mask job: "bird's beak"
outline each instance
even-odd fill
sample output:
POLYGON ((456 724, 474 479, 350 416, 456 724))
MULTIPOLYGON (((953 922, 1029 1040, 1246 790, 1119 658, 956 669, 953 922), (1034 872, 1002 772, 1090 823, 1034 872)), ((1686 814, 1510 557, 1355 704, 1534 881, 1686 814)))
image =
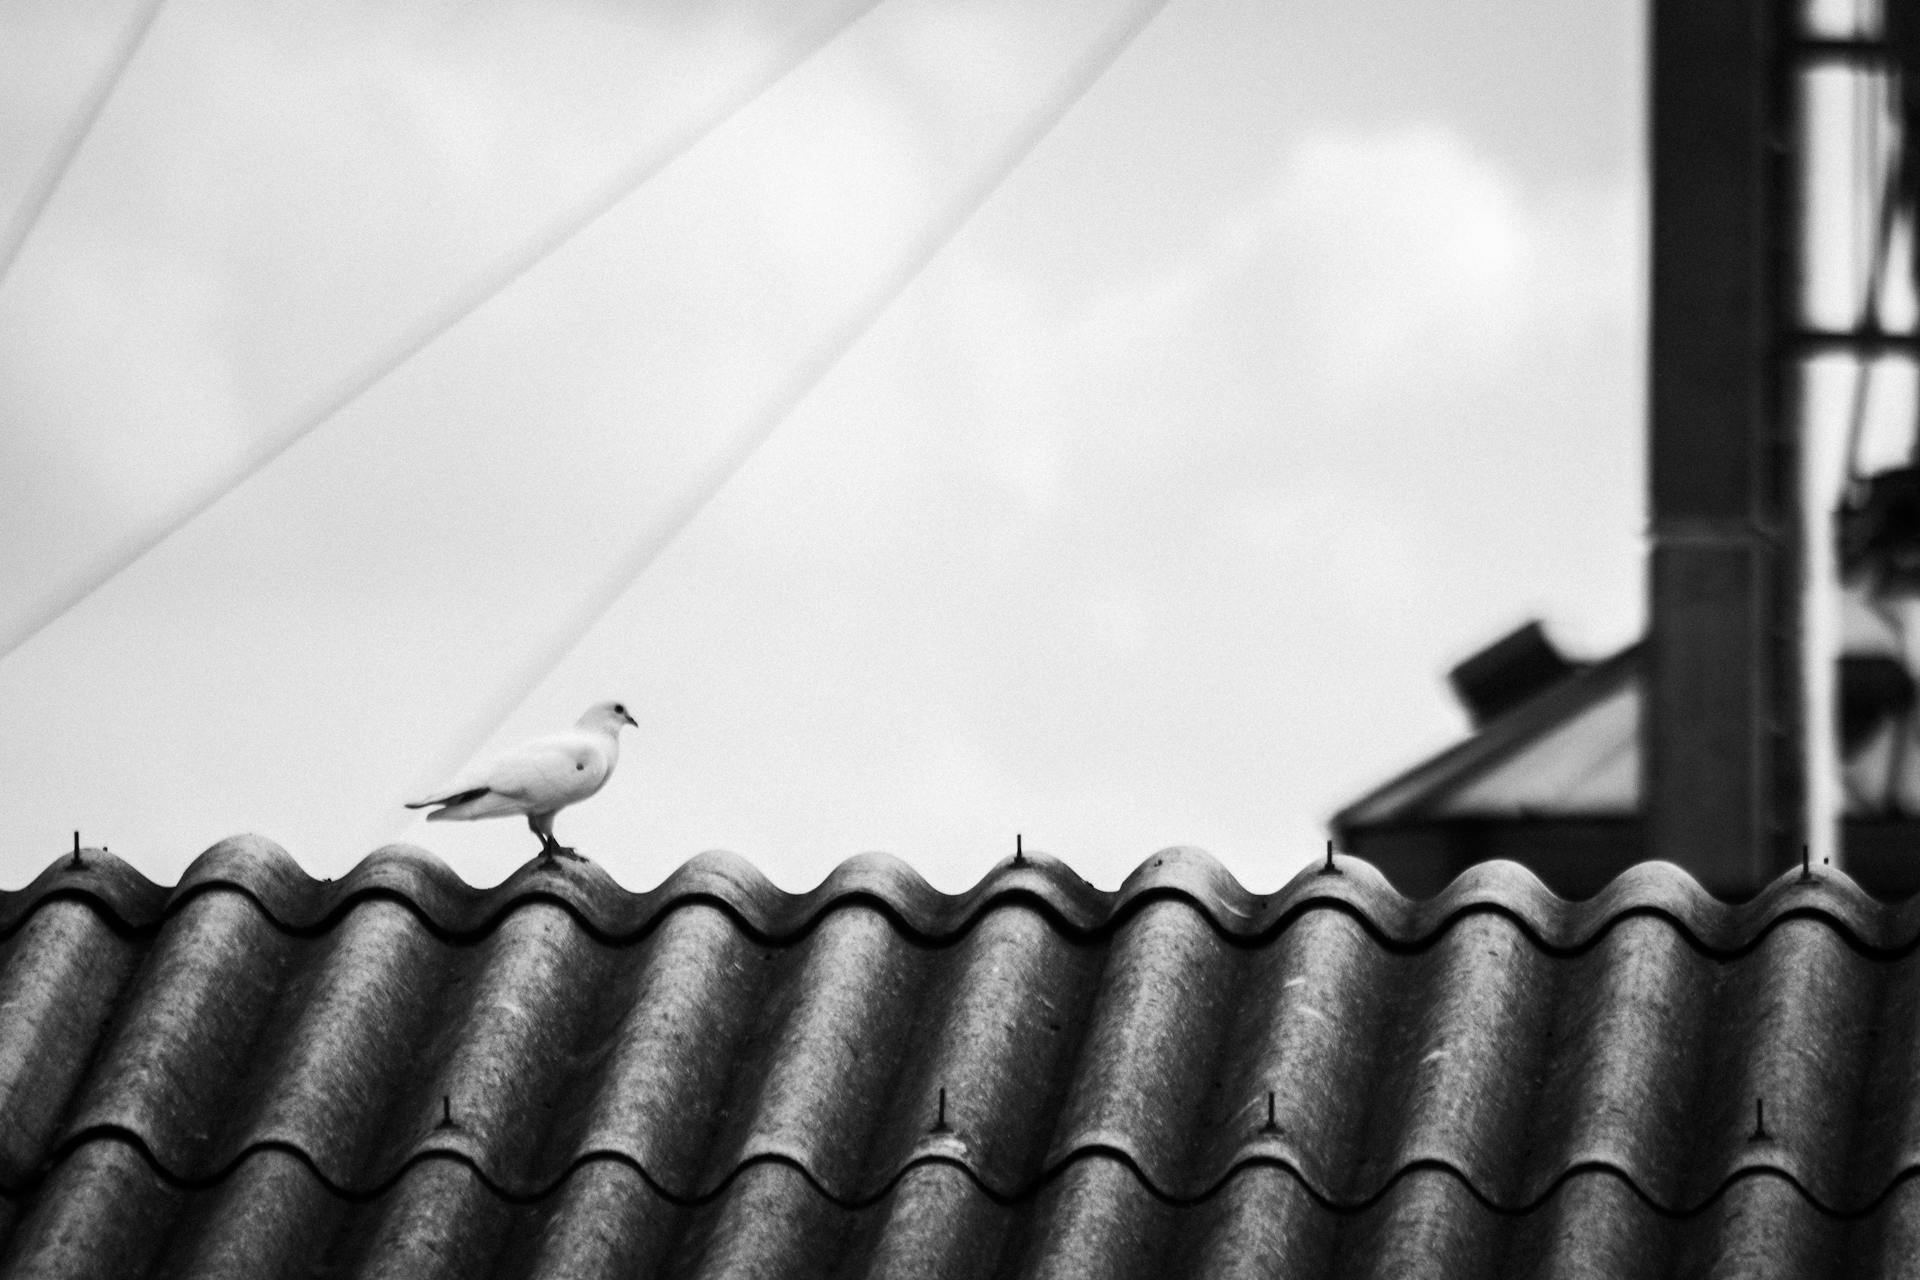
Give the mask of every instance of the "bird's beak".
POLYGON ((622 719, 630 726, 637 728, 637 721, 629 714, 623 714, 622 719))

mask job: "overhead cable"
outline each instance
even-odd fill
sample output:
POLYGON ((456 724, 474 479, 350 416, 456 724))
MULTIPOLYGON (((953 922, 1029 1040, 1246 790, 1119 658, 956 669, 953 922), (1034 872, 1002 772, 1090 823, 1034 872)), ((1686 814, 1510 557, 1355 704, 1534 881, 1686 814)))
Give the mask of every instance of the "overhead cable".
POLYGON ((448 753, 421 776, 437 778, 457 772, 578 645, 675 538, 688 527, 833 368, 915 280, 1040 143, 1124 53, 1169 0, 1136 0, 1111 27, 1101 33, 1044 100, 1039 102, 991 160, 947 204, 832 332, 804 359, 666 515, 648 528, 572 609, 537 653, 519 667, 469 721, 448 753))
POLYGON ((73 163, 145 39, 166 0, 144 0, 132 19, 125 24, 104 72, 96 79, 93 89, 29 189, 0 239, 0 287, 4 283, 73 163))
POLYGON ((186 495, 153 526, 126 539, 33 618, 0 634, 1 660, 271 464, 321 426, 337 416, 422 351, 551 256, 807 60, 882 0, 852 0, 806 27, 788 56, 768 63, 757 75, 621 170, 488 269, 289 424, 252 442, 233 466, 186 495))

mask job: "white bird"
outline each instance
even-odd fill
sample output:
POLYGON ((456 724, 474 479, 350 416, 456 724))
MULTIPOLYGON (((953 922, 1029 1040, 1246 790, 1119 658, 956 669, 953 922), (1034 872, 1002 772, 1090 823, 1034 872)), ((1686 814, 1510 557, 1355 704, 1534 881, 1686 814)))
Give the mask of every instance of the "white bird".
POLYGON ((638 725, 621 702, 600 702, 589 708, 570 731, 534 739, 459 778, 431 796, 405 804, 409 810, 443 805, 427 816, 427 821, 468 820, 500 816, 525 815, 530 829, 542 840, 541 858, 549 862, 557 855, 578 858, 578 853, 557 843, 551 828, 558 811, 595 794, 610 778, 619 756, 618 734, 622 725, 638 725))

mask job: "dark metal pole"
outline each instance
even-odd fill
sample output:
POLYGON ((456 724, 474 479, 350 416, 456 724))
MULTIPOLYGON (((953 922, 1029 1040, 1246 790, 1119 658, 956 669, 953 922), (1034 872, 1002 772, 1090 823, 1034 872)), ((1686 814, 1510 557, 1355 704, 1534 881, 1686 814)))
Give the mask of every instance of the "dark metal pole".
POLYGON ((1651 855, 1686 865, 1710 890, 1734 897, 1752 892, 1794 861, 1805 823, 1801 690, 1799 448, 1785 335, 1791 298, 1793 91, 1783 62, 1784 5, 1738 0, 1653 0, 1651 30, 1652 274, 1650 308, 1650 638, 1642 753, 1651 855))

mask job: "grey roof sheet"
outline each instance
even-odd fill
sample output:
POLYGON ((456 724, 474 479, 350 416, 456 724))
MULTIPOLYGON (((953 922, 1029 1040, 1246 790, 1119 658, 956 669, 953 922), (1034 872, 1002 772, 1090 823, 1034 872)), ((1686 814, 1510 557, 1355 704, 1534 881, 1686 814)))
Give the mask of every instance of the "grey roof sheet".
POLYGON ((387 848, 337 884, 311 882, 276 845, 246 837, 211 849, 172 890, 152 885, 103 853, 60 862, 0 905, 0 1275, 1327 1275, 1910 1274, 1920 1247, 1920 902, 1881 904, 1828 870, 1790 874, 1750 903, 1721 904, 1674 867, 1648 863, 1583 904, 1558 900, 1511 863, 1481 865, 1438 898, 1414 903, 1352 859, 1265 896, 1249 893, 1202 853, 1170 849, 1107 894, 1044 857, 1003 865, 967 895, 942 896, 893 859, 855 859, 810 895, 784 895, 737 858, 703 855, 649 894, 628 893, 591 866, 524 872, 495 890, 474 891, 423 851, 387 848))

